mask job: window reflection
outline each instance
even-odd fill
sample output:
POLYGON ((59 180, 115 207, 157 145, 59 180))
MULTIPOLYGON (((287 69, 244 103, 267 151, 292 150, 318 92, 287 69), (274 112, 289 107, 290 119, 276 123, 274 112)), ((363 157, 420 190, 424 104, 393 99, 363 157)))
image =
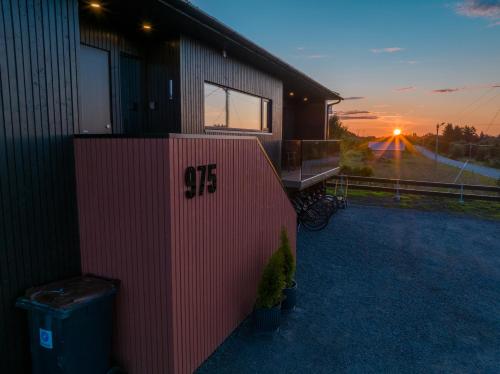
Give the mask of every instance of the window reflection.
POLYGON ((271 115, 270 106, 270 101, 266 99, 262 99, 262 129, 268 131, 270 128, 270 113, 271 115))
POLYGON ((228 91, 229 99, 229 123, 232 128, 256 130, 261 130, 261 115, 260 111, 261 99, 257 97, 230 90, 228 91))
POLYGON ((224 127, 236 129, 255 131, 270 131, 271 117, 271 101, 266 99, 209 83, 205 83, 204 89, 205 103, 205 127, 224 127))
POLYGON ((205 126, 216 127, 226 127, 226 93, 224 88, 217 86, 209 84, 205 84, 204 90, 205 100, 205 126))

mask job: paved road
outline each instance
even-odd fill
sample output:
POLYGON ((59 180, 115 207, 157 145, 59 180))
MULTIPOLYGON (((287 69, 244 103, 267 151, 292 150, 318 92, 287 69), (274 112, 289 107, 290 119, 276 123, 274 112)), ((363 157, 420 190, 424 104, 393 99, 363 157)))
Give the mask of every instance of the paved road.
MULTIPOLYGON (((491 168, 472 164, 469 163, 464 169, 484 176, 489 177, 496 179, 500 178, 500 169, 491 168)), ((438 162, 459 168, 462 168, 464 163, 438 155, 438 162)), ((435 159, 435 153, 421 146, 415 145, 415 147, 422 155, 433 160, 435 159)))
POLYGON ((301 231, 298 238, 298 308, 284 317, 280 331, 273 336, 256 336, 248 320, 228 338, 200 369, 198 373, 270 373, 274 374, 315 373, 498 373, 500 368, 500 227, 498 222, 442 213, 372 207, 353 206, 338 213, 326 229, 316 233, 301 231))

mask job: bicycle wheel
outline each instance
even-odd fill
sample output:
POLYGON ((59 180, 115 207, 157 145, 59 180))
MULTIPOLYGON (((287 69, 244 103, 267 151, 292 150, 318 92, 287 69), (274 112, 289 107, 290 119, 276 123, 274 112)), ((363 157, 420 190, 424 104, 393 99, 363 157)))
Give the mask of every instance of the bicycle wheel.
POLYGON ((319 231, 327 226, 329 221, 330 215, 328 211, 325 207, 321 207, 320 204, 315 203, 301 213, 299 218, 301 223, 307 230, 312 231, 319 231))

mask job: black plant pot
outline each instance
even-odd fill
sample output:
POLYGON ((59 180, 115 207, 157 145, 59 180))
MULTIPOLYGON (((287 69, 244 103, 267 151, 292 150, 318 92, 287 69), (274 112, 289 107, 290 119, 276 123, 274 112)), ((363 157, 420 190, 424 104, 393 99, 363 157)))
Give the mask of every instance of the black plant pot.
POLYGON ((271 332, 276 330, 280 327, 281 304, 277 304, 277 305, 271 308, 255 308, 253 316, 255 329, 259 331, 271 332))
POLYGON ((291 288, 285 288, 283 291, 284 296, 285 296, 284 300, 281 305, 281 309, 284 311, 288 311, 293 310, 296 304, 296 300, 297 282, 294 280, 291 288))

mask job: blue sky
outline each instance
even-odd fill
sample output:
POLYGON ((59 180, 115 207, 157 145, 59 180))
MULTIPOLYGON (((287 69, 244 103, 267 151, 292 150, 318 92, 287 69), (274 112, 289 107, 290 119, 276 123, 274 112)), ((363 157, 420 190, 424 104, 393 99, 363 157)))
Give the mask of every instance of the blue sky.
POLYGON ((500 0, 430 1, 363 1, 357 0, 303 1, 295 0, 269 1, 257 0, 249 1, 197 0, 192 3, 263 47, 345 97, 364 97, 357 100, 348 100, 336 107, 349 127, 360 134, 382 135, 400 126, 404 131, 422 133, 432 131, 436 122, 449 121, 459 124, 470 124, 494 134, 500 133, 500 114, 495 115, 500 106, 500 83, 500 0))

